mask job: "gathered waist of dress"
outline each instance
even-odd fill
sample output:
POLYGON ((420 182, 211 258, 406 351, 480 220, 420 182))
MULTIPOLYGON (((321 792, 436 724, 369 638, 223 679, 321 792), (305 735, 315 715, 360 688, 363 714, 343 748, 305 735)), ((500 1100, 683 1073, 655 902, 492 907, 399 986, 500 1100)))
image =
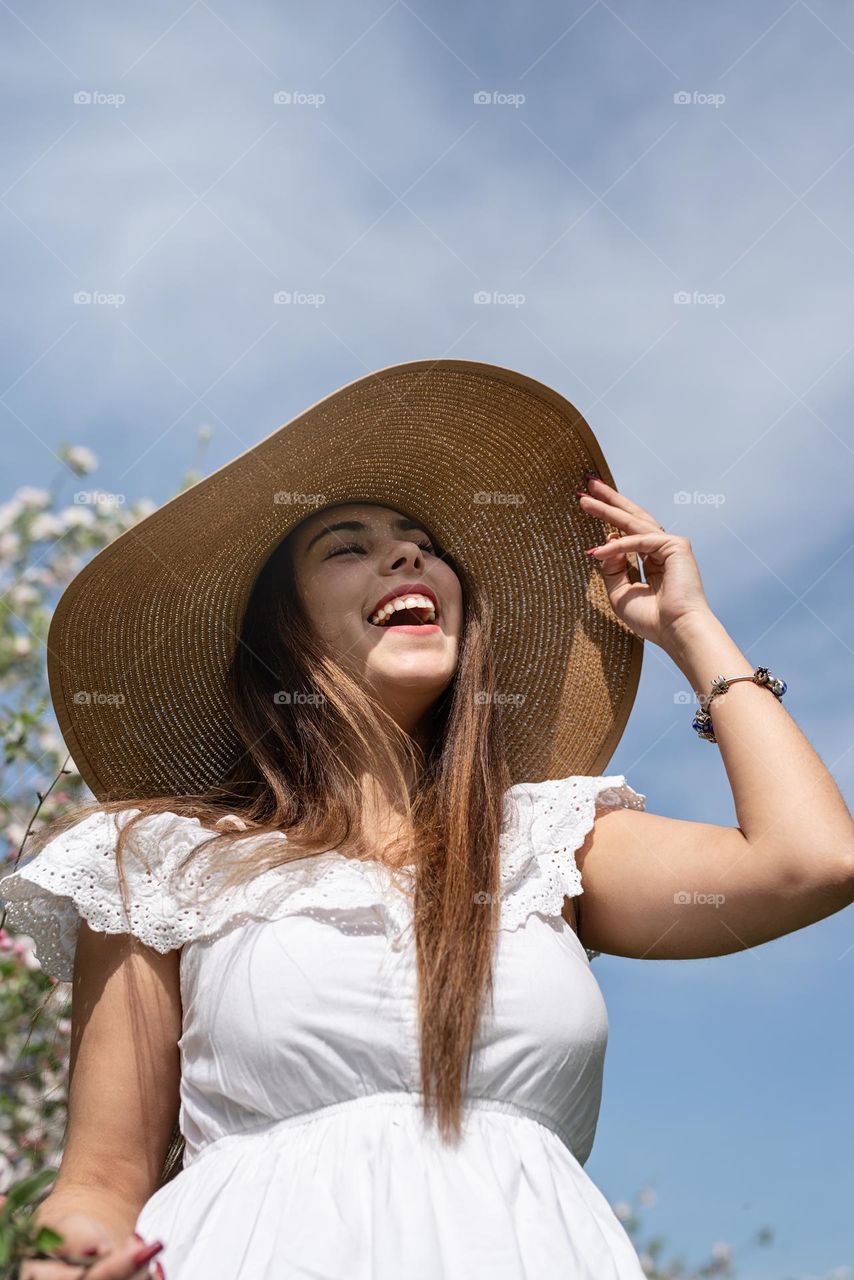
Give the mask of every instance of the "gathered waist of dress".
MULTIPOLYGON (((373 1108, 422 1110, 424 1097, 420 1091, 395 1090, 376 1092, 325 1105, 268 1123, 262 1128, 241 1133, 226 1134, 203 1144, 193 1151, 186 1145, 183 1167, 187 1168, 211 1154, 241 1144, 268 1141, 291 1130, 318 1123, 345 1113, 373 1108)), ((532 1108, 509 1100, 474 1096, 469 1096, 464 1100, 463 1111, 464 1117, 472 1112, 486 1111, 536 1124, 549 1130, 573 1153, 573 1146, 568 1131, 551 1117, 532 1108)))

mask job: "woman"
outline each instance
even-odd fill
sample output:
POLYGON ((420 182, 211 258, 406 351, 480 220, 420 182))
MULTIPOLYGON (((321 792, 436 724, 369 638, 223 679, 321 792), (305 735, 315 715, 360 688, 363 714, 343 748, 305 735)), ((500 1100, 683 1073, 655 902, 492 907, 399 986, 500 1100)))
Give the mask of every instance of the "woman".
POLYGON ((624 1228, 583 1168, 596 1133, 608 1016, 589 962, 599 953, 663 960, 721 955, 777 937, 835 913, 854 900, 854 825, 836 785, 780 703, 785 685, 748 661, 709 608, 690 545, 615 488, 591 430, 569 402, 528 377, 471 361, 417 361, 352 382, 115 540, 67 589, 51 625, 49 667, 54 705, 76 765, 100 802, 40 835, 38 856, 0 883, 12 924, 33 936, 43 968, 75 983, 68 1138, 58 1179, 39 1216, 64 1234, 64 1261, 27 1261, 21 1280, 79 1275, 114 1280, 138 1274, 141 1241, 152 1241, 168 1280, 261 1280, 272 1276, 577 1278, 640 1280, 644 1272, 624 1228), (601 775, 629 715, 647 639, 677 662, 702 703, 694 727, 721 749, 740 825, 727 827, 653 815, 623 775, 601 775), (612 536, 584 560, 585 543, 608 527, 612 536))

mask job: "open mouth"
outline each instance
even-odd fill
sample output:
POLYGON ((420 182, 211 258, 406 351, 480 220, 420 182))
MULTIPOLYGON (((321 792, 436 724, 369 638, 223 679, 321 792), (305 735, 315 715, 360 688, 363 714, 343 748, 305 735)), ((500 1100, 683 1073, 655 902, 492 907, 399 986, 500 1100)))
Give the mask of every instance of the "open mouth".
POLYGON ((374 613, 370 614, 367 620, 371 625, 382 627, 407 627, 430 626, 438 621, 438 607, 434 598, 417 590, 407 592, 403 591, 381 605, 374 613))
POLYGON ((431 606, 418 606, 396 608, 390 614, 380 615, 378 620, 374 620, 377 616, 368 620, 372 625, 384 628, 404 626, 425 626, 435 623, 436 617, 435 609, 431 606))

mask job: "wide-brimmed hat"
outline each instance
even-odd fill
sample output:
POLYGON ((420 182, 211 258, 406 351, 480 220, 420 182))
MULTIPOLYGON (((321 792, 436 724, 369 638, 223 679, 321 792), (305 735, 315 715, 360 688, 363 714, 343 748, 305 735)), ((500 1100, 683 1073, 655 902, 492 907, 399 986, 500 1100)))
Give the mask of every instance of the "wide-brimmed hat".
MULTIPOLYGON (((100 551, 67 586, 52 617, 48 638, 48 676, 55 713, 75 766, 98 800, 197 793, 219 783, 242 748, 227 711, 223 683, 256 575, 279 542, 305 517, 333 504, 363 501, 393 507, 417 520, 483 589, 494 607, 493 657, 510 773, 514 782, 604 772, 626 724, 640 678, 643 641, 614 615, 600 572, 582 552, 604 539, 602 522, 581 510, 574 496, 590 470, 618 488, 593 432, 579 411, 558 392, 519 372, 486 363, 455 359, 424 359, 393 365, 359 378, 328 395, 221 468, 164 504, 100 551)), ((635 555, 627 556, 630 580, 641 581, 635 555)))

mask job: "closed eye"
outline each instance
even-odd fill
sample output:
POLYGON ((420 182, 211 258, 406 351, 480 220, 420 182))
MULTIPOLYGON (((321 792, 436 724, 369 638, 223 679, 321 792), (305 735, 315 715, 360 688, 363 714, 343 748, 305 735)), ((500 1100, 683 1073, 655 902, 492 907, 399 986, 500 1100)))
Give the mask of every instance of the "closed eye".
MULTIPOLYGON (((328 559, 346 552, 351 551, 364 551, 364 547, 360 544, 354 543, 350 543, 339 547, 324 558, 328 559)), ((428 542, 417 543, 420 548, 432 553, 433 549, 432 543, 428 542)))

